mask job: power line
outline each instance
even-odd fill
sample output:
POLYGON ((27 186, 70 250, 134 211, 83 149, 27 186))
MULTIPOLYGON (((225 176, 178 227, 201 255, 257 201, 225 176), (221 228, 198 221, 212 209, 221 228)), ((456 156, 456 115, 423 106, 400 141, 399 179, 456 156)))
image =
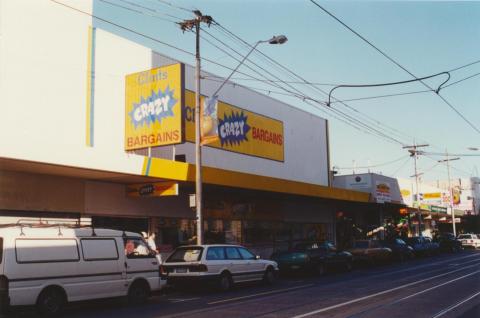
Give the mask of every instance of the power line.
POLYGON ((408 156, 405 161, 400 165, 398 169, 397 169, 391 174, 389 175, 392 176, 396 176, 396 174, 406 166, 409 162, 410 158, 408 156))
POLYGON ((443 72, 432 75, 426 76, 421 78, 410 80, 392 82, 386 83, 370 84, 366 84, 354 85, 346 84, 338 85, 331 89, 329 93, 327 105, 331 105, 331 95, 334 90, 340 88, 359 88, 376 87, 380 87, 397 85, 419 81, 439 76, 444 74, 448 75, 448 77, 442 84, 441 83, 435 91, 438 95, 438 93, 442 87, 450 78, 450 74, 447 72, 443 72))
MULTIPOLYGON (((329 110, 336 113, 341 116, 351 123, 362 126, 367 129, 372 131, 376 134, 396 142, 400 144, 404 144, 402 142, 368 125, 345 113, 339 110, 331 108, 326 108, 329 110)), ((292 89, 298 93, 293 93, 293 94, 305 101, 305 99, 308 99, 325 107, 325 103, 309 97, 305 96, 305 94, 289 84, 287 85, 290 89, 286 89, 286 88, 276 83, 271 83, 275 86, 279 88, 288 92, 292 93, 292 89)), ((216 37, 206 30, 202 29, 204 33, 208 34, 208 35, 222 44, 241 57, 242 57, 242 54, 238 52, 227 44, 216 37)), ((281 79, 264 68, 252 61, 247 59, 249 62, 276 79, 281 80, 281 79)), ((228 52, 214 44, 210 41, 202 37, 207 43, 211 44, 235 60, 239 61, 239 59, 235 58, 228 52)), ((254 72, 267 79, 269 79, 252 68, 247 64, 244 65, 254 72)), ((313 105, 309 104, 310 105, 318 109, 318 107, 313 105)), ((285 84, 283 80, 281 84, 285 84)))
MULTIPOLYGON (((131 1, 123 0, 117 0, 128 4, 129 4, 132 6, 133 6, 144 9, 148 11, 153 12, 157 14, 162 15, 173 18, 179 20, 183 20, 183 18, 177 16, 162 12, 154 8, 147 7, 131 1)), ((175 21, 174 22, 175 24, 175 21)))
POLYGON ((344 170, 358 169, 362 169, 373 168, 387 165, 398 162, 399 161, 406 158, 409 159, 409 156, 405 157, 405 155, 402 156, 394 160, 378 164, 366 166, 348 167, 339 167, 335 166, 336 168, 344 170))
MULTIPOLYGON (((59 2, 55 0, 49 0, 55 3, 66 7, 70 9, 89 16, 98 20, 117 27, 150 40, 161 44, 191 56, 195 56, 195 54, 165 42, 157 39, 153 37, 134 30, 126 27, 119 24, 97 16, 63 3, 59 2)), ((382 137, 386 137, 384 138, 398 143, 402 143, 395 139, 385 134, 366 125, 361 122, 358 122, 357 125, 363 126, 367 129, 374 130, 374 134, 380 135, 382 137)), ((212 60, 205 58, 201 59, 210 63, 230 70, 234 70, 231 68, 226 66, 212 60)), ((345 120, 339 119, 338 117, 332 116, 348 124, 352 125, 352 121, 355 119, 345 120)), ((242 74, 246 76, 252 76, 247 74, 237 71, 237 73, 242 74)), ((312 106, 320 110, 322 110, 316 106, 312 106)), ((321 104, 322 102, 314 100, 321 104)), ((298 97, 303 98, 304 102, 306 98, 298 97)), ((281 87, 282 90, 286 88, 281 87)))
MULTIPOLYGON (((81 10, 56 0, 49 0, 55 3, 66 7, 72 10, 89 16, 103 22, 114 26, 129 32, 145 38, 152 41, 166 46, 193 57, 195 57, 195 54, 184 49, 180 48, 168 43, 153 37, 126 27, 119 24, 100 17, 92 14, 88 12, 81 10)), ((223 68, 231 71, 234 69, 217 62, 207 58, 202 57, 202 60, 212 64, 223 68)), ((248 74, 244 73, 238 70, 237 73, 254 78, 254 77, 248 74)))
POLYGON ((464 78, 457 81, 444 86, 443 89, 444 89, 453 85, 455 85, 464 81, 475 77, 480 75, 480 71, 479 73, 476 73, 470 76, 464 78))
MULTIPOLYGON (((399 67, 413 77, 413 78, 418 79, 415 75, 381 50, 376 46, 364 37, 347 25, 342 21, 323 7, 313 0, 309 0, 319 8, 341 24, 369 45, 386 58, 399 67)), ((437 94, 450 108, 476 131, 480 134, 480 130, 471 122, 458 110, 447 100, 437 92, 437 94)), ((425 81, 419 80, 423 85, 431 90, 434 89, 424 82, 425 81)))
POLYGON ((453 72, 467 67, 472 65, 480 63, 480 60, 476 60, 476 61, 460 66, 453 69, 449 70, 449 72, 453 72))
POLYGON ((175 5, 168 1, 162 0, 157 0, 157 2, 158 2, 165 5, 169 6, 173 8, 191 13, 192 13, 193 10, 176 5, 175 5))
MULTIPOLYGON (((306 80, 283 65, 274 60, 256 48, 256 52, 260 53, 264 57, 268 59, 270 63, 274 63, 275 67, 281 67, 285 71, 286 71, 290 74, 294 75, 296 78, 301 79, 304 83, 309 84, 306 80)), ((217 26, 227 33, 243 43, 247 46, 251 48, 251 45, 227 29, 215 20, 217 26)), ((362 113, 350 106, 344 103, 341 104, 346 107, 353 110, 361 115, 362 113)), ((310 86, 316 90, 319 91, 325 95, 329 95, 326 92, 316 87, 310 86)), ((343 112, 339 111, 342 115, 347 116, 358 122, 358 120, 343 112)), ((396 143, 403 145, 404 143, 396 139, 394 139, 396 143)), ((382 135, 387 137, 387 138, 391 139, 392 137, 381 132, 382 135)), ((315 102, 318 102, 318 100, 309 97, 307 98, 315 102)), ((384 125, 387 129, 396 130, 389 127, 384 125)), ((334 111, 336 111, 335 108, 328 108, 334 111)), ((364 123, 360 121, 361 125, 365 125, 364 123)), ((369 129, 372 129, 372 128, 368 125, 369 129)))
MULTIPOLYGON (((176 23, 177 22, 166 18, 165 18, 155 15, 131 8, 115 3, 105 0, 99 0, 99 1, 115 7, 118 7, 138 14, 145 15, 161 20, 168 22, 176 23)), ((130 4, 130 5, 143 8, 143 6, 138 5, 129 1, 122 0, 118 0, 124 3, 130 4)), ((165 14, 161 15, 173 17, 172 16, 165 14)))

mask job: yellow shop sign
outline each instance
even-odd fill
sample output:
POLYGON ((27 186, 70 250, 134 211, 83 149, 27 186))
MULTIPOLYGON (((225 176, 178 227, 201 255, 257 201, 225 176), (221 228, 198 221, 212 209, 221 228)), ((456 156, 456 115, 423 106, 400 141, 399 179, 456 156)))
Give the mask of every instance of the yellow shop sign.
POLYGON ((165 145, 176 144, 184 142, 183 119, 182 112, 184 104, 184 64, 178 63, 128 75, 125 80, 126 85, 125 124, 125 149, 130 150, 165 145))
MULTIPOLYGON (((218 127, 218 139, 207 146, 229 151, 284 162, 284 137, 283 122, 252 112, 245 110, 223 102, 218 101, 217 109, 218 127)), ((195 122, 194 115, 195 93, 187 90, 185 92, 185 108, 184 112, 185 124, 185 133, 186 141, 195 142, 195 122)), ((203 95, 200 103, 204 103, 203 95)))

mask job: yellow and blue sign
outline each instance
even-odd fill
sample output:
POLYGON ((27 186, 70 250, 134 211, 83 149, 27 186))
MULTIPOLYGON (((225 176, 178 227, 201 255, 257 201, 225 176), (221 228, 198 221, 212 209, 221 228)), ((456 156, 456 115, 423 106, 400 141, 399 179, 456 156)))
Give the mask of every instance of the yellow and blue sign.
MULTIPOLYGON (((217 129, 218 133, 218 139, 208 144, 208 146, 228 151, 284 162, 284 139, 283 122, 252 112, 245 110, 223 102, 218 101, 217 110, 218 125, 217 129)), ((186 141, 195 142, 195 93, 190 91, 186 90, 185 95, 185 108, 184 113, 185 123, 186 141)), ((204 104, 204 98, 202 95, 200 103, 204 104)))
POLYGON ((184 104, 184 64, 178 63, 128 75, 126 77, 125 133, 125 149, 129 150, 183 143, 184 139, 183 119, 182 112, 184 104))

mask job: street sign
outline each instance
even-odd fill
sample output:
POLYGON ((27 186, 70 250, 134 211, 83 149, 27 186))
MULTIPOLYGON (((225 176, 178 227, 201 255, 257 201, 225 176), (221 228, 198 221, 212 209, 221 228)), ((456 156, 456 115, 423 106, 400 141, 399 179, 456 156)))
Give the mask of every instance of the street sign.
POLYGON ((189 204, 190 208, 195 208, 196 206, 196 195, 194 194, 189 194, 189 204))

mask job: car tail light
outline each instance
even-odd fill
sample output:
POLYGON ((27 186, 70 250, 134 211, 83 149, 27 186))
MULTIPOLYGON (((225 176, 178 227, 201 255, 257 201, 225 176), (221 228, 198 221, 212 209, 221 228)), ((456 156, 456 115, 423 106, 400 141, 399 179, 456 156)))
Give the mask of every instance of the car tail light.
POLYGON ((160 277, 163 277, 161 278, 168 276, 168 272, 167 268, 161 265, 160 267, 159 265, 159 271, 160 277))
POLYGON ((189 271, 192 272, 206 272, 208 271, 208 267, 207 266, 203 264, 198 264, 200 265, 191 266, 189 267, 189 271))

